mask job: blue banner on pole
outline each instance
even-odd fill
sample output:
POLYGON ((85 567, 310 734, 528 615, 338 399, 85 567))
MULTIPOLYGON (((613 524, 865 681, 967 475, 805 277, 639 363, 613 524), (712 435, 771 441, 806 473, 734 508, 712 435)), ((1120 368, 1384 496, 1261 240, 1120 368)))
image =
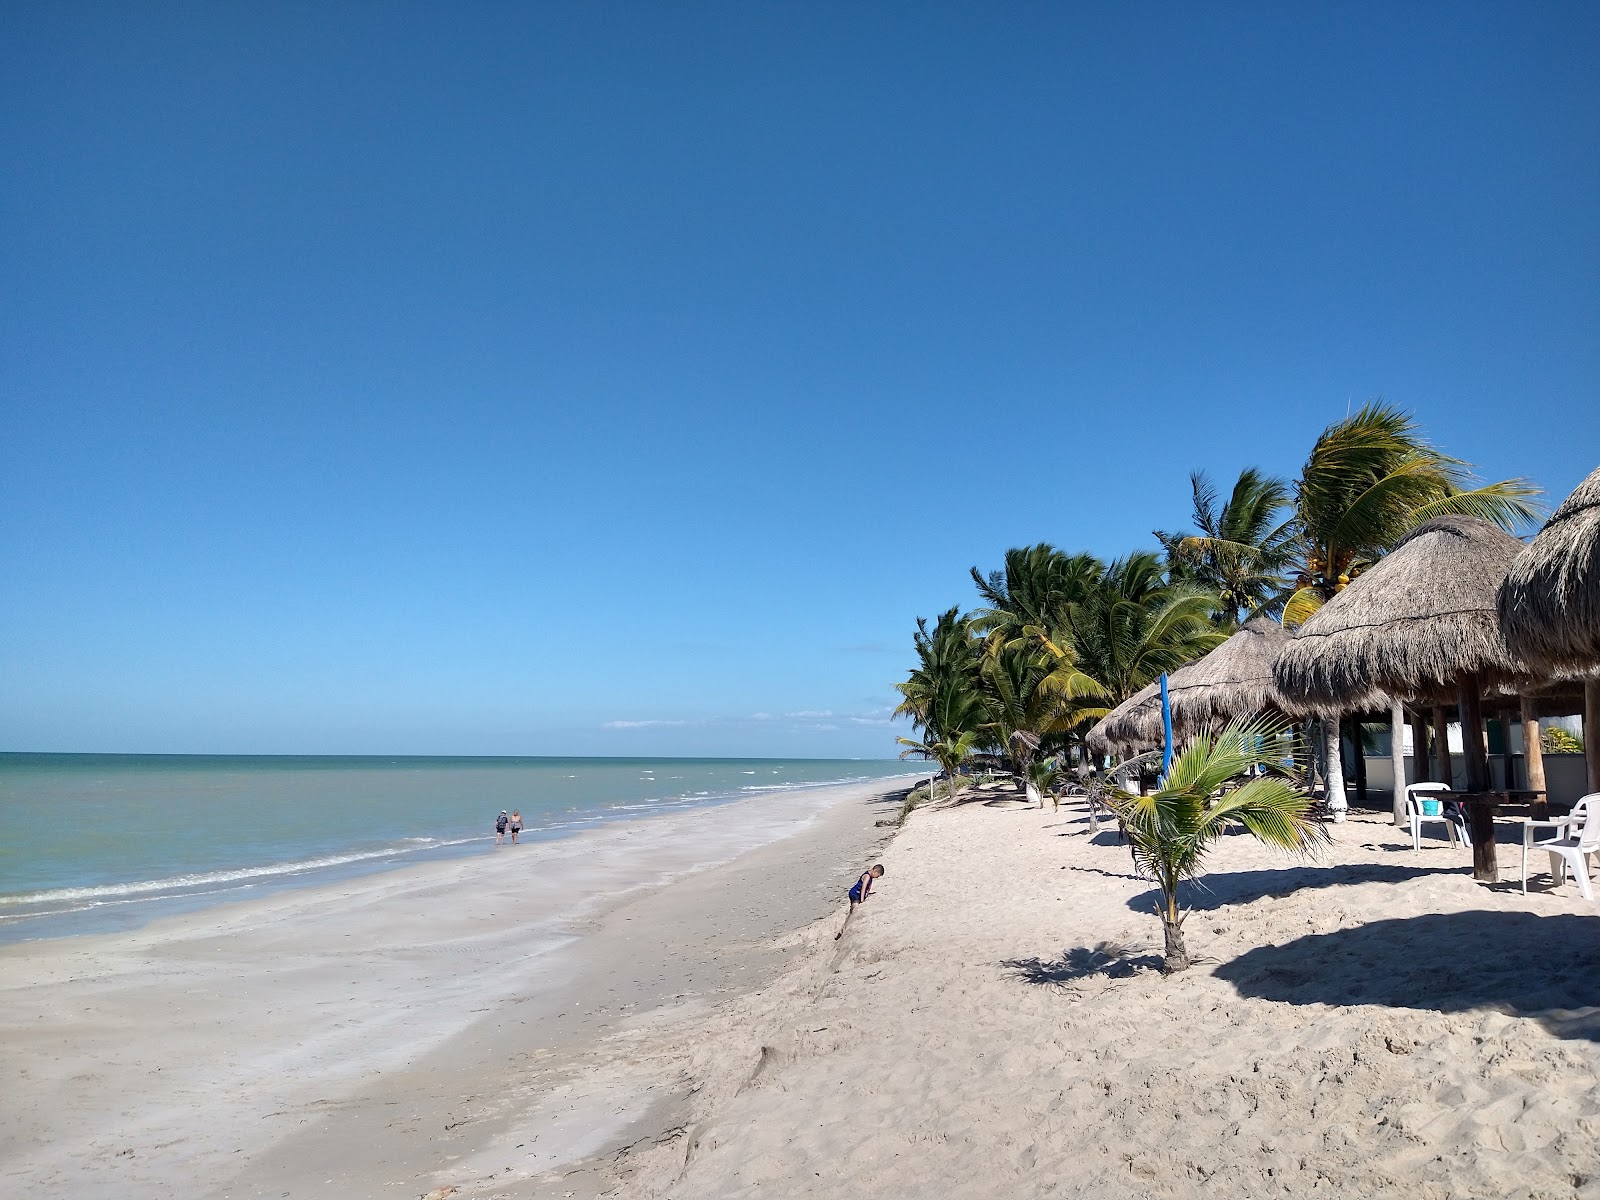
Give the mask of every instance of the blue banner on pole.
POLYGON ((1162 768, 1163 780, 1169 772, 1173 756, 1173 728, 1169 696, 1167 675, 1163 673, 1160 677, 1160 692, 1164 737, 1162 768))

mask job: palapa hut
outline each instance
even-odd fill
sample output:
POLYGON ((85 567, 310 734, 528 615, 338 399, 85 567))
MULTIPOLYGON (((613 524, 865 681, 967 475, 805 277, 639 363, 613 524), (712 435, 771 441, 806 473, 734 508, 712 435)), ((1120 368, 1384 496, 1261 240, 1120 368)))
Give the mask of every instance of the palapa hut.
MULTIPOLYGON (((1289 636, 1277 622, 1267 617, 1254 617, 1210 653, 1170 673, 1167 685, 1176 741, 1181 743, 1199 732, 1214 732, 1239 715, 1286 714, 1290 711, 1272 676, 1272 662, 1289 636)), ((1089 732, 1089 745, 1096 752, 1129 751, 1160 747, 1164 742, 1158 680, 1117 707, 1089 732)))
POLYGON ((1589 791, 1600 791, 1600 471, 1597 467, 1560 506, 1522 554, 1513 563, 1497 594, 1497 610, 1501 631, 1510 650, 1533 669, 1553 676, 1567 671, 1584 676, 1584 737, 1589 791))
MULTIPOLYGON (((1380 692, 1416 700, 1456 701, 1460 708, 1469 792, 1487 792, 1490 781, 1479 699, 1485 687, 1516 686, 1524 671, 1502 639, 1495 603, 1499 585, 1524 545, 1486 520, 1450 515, 1424 523, 1401 540, 1394 549, 1307 620, 1284 647, 1274 664, 1274 678, 1285 695, 1330 711, 1369 707, 1380 692)), ((1473 827, 1475 873, 1479 879, 1498 879, 1490 813, 1475 807, 1473 827)))
MULTIPOLYGON (((1170 674, 1167 685, 1176 738, 1188 738, 1199 732, 1214 732, 1240 715, 1288 714, 1291 708, 1277 686, 1271 670, 1276 657, 1290 637, 1280 624, 1269 617, 1252 617, 1226 641, 1202 657, 1170 674)), ((1159 698, 1153 709, 1155 739, 1161 739, 1159 698)), ((1133 714, 1135 720, 1148 720, 1143 712, 1133 714)))

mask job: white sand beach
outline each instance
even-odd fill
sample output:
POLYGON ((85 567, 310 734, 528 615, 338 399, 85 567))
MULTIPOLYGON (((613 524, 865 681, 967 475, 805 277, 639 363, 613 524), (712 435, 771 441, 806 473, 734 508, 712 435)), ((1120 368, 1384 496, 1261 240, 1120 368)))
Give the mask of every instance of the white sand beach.
POLYGON ((134 934, 26 944, 5 949, 0 1065, 12 1080, 0 1147, 7 1194, 86 1197, 778 1197, 1249 1196, 1600 1197, 1600 914, 1568 886, 1475 885, 1465 853, 1434 840, 1419 853, 1384 818, 1356 814, 1318 865, 1292 864, 1243 836, 1224 839, 1187 930, 1197 967, 1171 979, 1154 969, 1160 923, 1113 832, 1090 838, 1082 813, 973 802, 921 811, 885 846, 883 785, 859 785, 614 827, 591 834, 576 875, 549 846, 425 867, 165 921, 134 934), (877 856, 888 873, 843 940, 834 942, 850 872, 877 856))
MULTIPOLYGON (((832 940, 837 922, 817 922, 796 937, 800 965, 762 993, 743 996, 672 1032, 619 1036, 617 1056, 675 1066, 692 1095, 666 1131, 618 1159, 616 1197, 798 1197, 1241 1196, 1600 1197, 1600 917, 1569 882, 1561 891, 1475 885, 1466 853, 1426 841, 1420 854, 1384 818, 1361 814, 1336 829, 1321 866, 1292 865, 1245 836, 1224 839, 1187 931, 1198 966, 1178 978, 1159 975, 1147 948, 1161 944, 1148 890, 1111 832, 1090 839, 1080 815, 972 804, 917 812, 883 857, 888 874, 841 944, 832 940), (1128 949, 1115 965, 1087 949, 1110 940, 1128 949)), ((1519 850, 1500 848, 1515 881, 1519 850)))

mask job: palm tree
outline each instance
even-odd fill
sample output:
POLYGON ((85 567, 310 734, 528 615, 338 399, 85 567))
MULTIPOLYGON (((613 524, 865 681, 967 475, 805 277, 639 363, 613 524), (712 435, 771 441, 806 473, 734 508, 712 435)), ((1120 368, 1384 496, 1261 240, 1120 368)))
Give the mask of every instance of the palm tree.
POLYGON ((981 645, 974 638, 970 620, 954 606, 938 617, 931 633, 928 629, 926 618, 918 618, 915 645, 919 661, 906 680, 895 685, 903 698, 892 715, 909 717, 916 728, 929 727, 937 734, 950 731, 937 725, 940 698, 949 690, 976 694, 981 645))
POLYGON ((1106 569, 1099 560, 1088 554, 1068 555, 1045 543, 1006 551, 1004 569, 985 576, 974 566, 971 575, 985 606, 971 615, 973 631, 986 634, 980 681, 989 709, 997 746, 1009 754, 1017 773, 1025 776, 1033 757, 1043 745, 1062 746, 1071 728, 1082 721, 1079 700, 1101 696, 1099 685, 1077 669, 1070 624, 1074 610, 1093 590, 1106 569))
POLYGON ((1287 483, 1248 467, 1241 472, 1227 501, 1221 503, 1215 488, 1203 470, 1192 473, 1193 520, 1200 534, 1154 533, 1167 552, 1169 580, 1191 584, 1216 595, 1215 623, 1231 632, 1245 619, 1258 614, 1276 615, 1286 597, 1286 572, 1295 560, 1295 531, 1289 512, 1291 493, 1287 483))
POLYGON ((1528 480, 1516 478, 1476 487, 1467 463, 1448 457, 1423 440, 1413 418, 1390 405, 1372 401, 1352 415, 1327 427, 1317 440, 1294 488, 1294 523, 1304 555, 1296 588, 1284 610, 1285 625, 1298 625, 1410 531, 1435 516, 1466 515, 1486 519, 1512 532, 1540 516, 1540 507, 1531 499, 1541 491, 1528 480))
POLYGON ((1090 554, 1067 555, 1046 543, 1006 551, 1004 570, 982 575, 976 566, 971 568, 971 576, 986 606, 973 614, 974 629, 1010 642, 1025 636, 1028 629, 1059 630, 1064 626, 1071 607, 1082 600, 1105 570, 1103 563, 1090 554))
MULTIPOLYGON (((1170 583, 1164 576, 1160 555, 1141 550, 1111 564, 1071 615, 1071 650, 1075 669, 1096 685, 1100 697, 1097 706, 1079 709, 1082 719, 1097 719, 1158 677, 1208 652, 1227 638, 1210 621, 1212 598, 1188 585, 1170 583)), ((1052 643, 1052 648, 1064 653, 1065 648, 1052 643)))
POLYGON ((1289 756, 1282 726, 1259 718, 1239 718, 1217 735, 1197 734, 1177 756, 1162 786, 1145 797, 1118 790, 1108 800, 1122 821, 1137 870, 1154 880, 1161 893, 1160 913, 1165 935, 1165 974, 1185 970, 1192 964, 1183 934, 1184 915, 1179 895, 1180 882, 1201 875, 1208 852, 1234 823, 1265 843, 1302 856, 1313 856, 1328 839, 1325 829, 1309 816, 1312 799, 1279 775, 1253 776, 1258 765, 1272 769, 1289 756))

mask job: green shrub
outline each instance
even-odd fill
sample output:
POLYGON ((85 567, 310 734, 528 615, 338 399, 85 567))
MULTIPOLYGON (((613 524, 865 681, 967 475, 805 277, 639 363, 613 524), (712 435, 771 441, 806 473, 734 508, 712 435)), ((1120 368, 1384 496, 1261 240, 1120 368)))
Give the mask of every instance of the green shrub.
POLYGON ((1550 726, 1542 729, 1540 737, 1542 751, 1546 753, 1582 753, 1584 749, 1583 739, 1558 726, 1550 726))

